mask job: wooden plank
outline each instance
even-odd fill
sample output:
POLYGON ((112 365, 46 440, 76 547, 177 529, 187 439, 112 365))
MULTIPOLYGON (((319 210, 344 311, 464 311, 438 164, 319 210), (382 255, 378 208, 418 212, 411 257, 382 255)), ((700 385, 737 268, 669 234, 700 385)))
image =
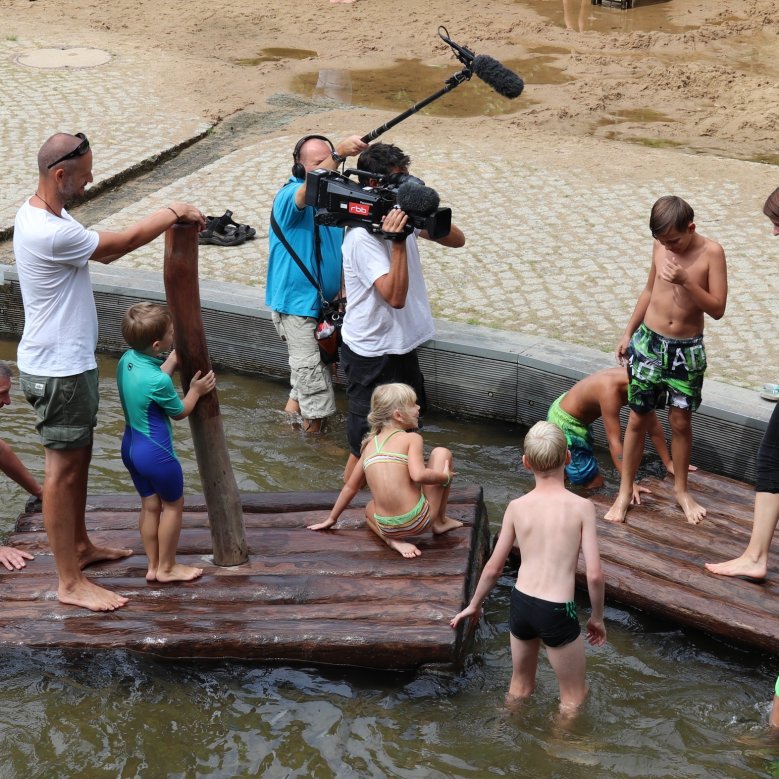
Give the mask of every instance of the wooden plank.
POLYGON ((186 502, 196 510, 186 510, 178 558, 182 563, 204 567, 203 578, 189 583, 164 584, 145 581, 147 563, 137 531, 138 502, 136 496, 90 496, 87 524, 95 541, 130 547, 136 552, 126 559, 89 566, 87 574, 131 599, 126 607, 109 614, 97 614, 61 604, 56 600, 56 575, 40 515, 22 515, 10 543, 34 552, 37 558, 21 572, 0 571, 0 644, 105 649, 120 648, 172 657, 237 657, 267 661, 334 663, 383 668, 414 668, 429 662, 460 663, 474 629, 453 631, 447 623, 472 592, 473 581, 488 551, 489 532, 480 487, 458 487, 449 512, 466 520, 466 526, 439 537, 423 536, 418 542, 423 556, 406 560, 391 550, 367 529, 362 509, 369 496, 361 494, 339 523, 338 530, 322 533, 309 532, 305 526, 322 518, 336 500, 337 492, 245 496, 248 546, 259 550, 245 566, 217 567, 211 561, 211 539, 205 507, 198 496, 186 502))
MULTIPOLYGON (((705 570, 704 563, 729 559, 741 553, 747 544, 752 526, 754 491, 750 486, 733 480, 700 471, 690 474, 689 485, 694 497, 707 508, 707 515, 698 526, 688 524, 676 502, 672 478, 647 480, 652 494, 642 498, 642 505, 630 508, 625 525, 598 520, 600 546, 609 598, 720 636, 775 652, 779 651, 779 579, 756 583, 741 579, 717 576, 705 570)), ((601 518, 613 501, 613 495, 597 494, 592 497, 601 518)), ((586 587, 583 563, 580 559, 577 577, 578 586, 586 587)), ((779 539, 773 538, 771 555, 773 560, 779 560, 779 539)))

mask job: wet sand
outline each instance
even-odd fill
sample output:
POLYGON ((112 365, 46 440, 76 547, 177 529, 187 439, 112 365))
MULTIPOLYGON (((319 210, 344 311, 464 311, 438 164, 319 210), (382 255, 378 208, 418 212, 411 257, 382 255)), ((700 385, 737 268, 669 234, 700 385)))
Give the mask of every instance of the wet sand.
MULTIPOLYGON (((530 85, 517 113, 459 119, 456 136, 463 143, 489 135, 502 145, 518 135, 592 136, 606 140, 630 139, 650 145, 676 146, 745 159, 778 160, 774 131, 779 115, 779 1, 745 0, 736 4, 723 0, 638 0, 637 7, 626 12, 591 5, 590 0, 532 0, 475 4, 461 0, 399 1, 360 0, 351 4, 312 0, 304 3, 282 0, 262 4, 248 0, 192 0, 183 7, 142 0, 116 0, 110 4, 73 0, 65 4, 46 0, 0 0, 5 35, 59 41, 64 46, 108 46, 112 52, 149 52, 148 65, 168 98, 183 110, 214 120, 244 109, 263 110, 269 97, 289 91, 292 78, 321 73, 374 69, 378 85, 384 77, 381 72, 401 59, 420 60, 420 67, 442 67, 442 80, 459 66, 435 32, 444 23, 453 39, 477 52, 516 63, 530 85), (249 65, 238 63, 259 59, 269 49, 283 49, 299 59, 284 57, 249 65), (162 63, 155 50, 173 56, 162 63)), ((386 119, 371 108, 350 114, 349 121, 362 130, 386 119)), ((415 66, 394 77, 398 93, 415 83, 415 66)))

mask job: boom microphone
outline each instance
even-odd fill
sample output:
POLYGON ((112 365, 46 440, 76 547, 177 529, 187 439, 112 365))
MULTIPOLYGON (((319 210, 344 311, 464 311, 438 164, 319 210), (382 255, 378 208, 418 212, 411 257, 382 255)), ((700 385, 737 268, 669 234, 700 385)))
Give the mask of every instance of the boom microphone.
POLYGON ((438 30, 439 37, 452 48, 458 60, 467 68, 501 95, 510 99, 518 97, 523 92, 524 84, 522 79, 495 59, 487 55, 475 55, 468 49, 452 41, 448 36, 448 30, 441 25, 438 30))
POLYGON ((402 113, 364 135, 361 140, 366 143, 370 143, 391 128, 467 81, 474 74, 502 96, 511 99, 518 97, 523 92, 524 82, 520 77, 493 58, 486 55, 476 55, 468 49, 451 40, 445 27, 439 26, 438 31, 439 37, 451 47, 456 57, 464 66, 461 70, 449 77, 441 89, 420 101, 402 113))
POLYGON ((504 97, 511 99, 516 98, 523 92, 524 82, 519 76, 488 55, 476 55, 473 59, 470 67, 475 75, 504 97))
POLYGON ((438 193, 433 189, 426 186, 422 186, 409 182, 405 182, 398 187, 397 194, 397 206, 407 214, 426 216, 430 216, 438 209, 440 201, 438 193))

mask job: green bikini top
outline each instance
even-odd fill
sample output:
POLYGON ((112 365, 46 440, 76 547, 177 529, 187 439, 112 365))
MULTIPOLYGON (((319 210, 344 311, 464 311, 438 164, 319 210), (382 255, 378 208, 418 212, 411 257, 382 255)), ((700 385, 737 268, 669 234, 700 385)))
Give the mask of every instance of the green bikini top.
POLYGON ((363 460, 363 469, 366 470, 370 466, 377 463, 388 462, 401 463, 407 465, 408 461, 408 455, 395 452, 384 451, 383 448, 394 434, 404 431, 398 430, 394 430, 385 438, 384 442, 380 442, 378 436, 374 436, 375 453, 369 457, 363 460))

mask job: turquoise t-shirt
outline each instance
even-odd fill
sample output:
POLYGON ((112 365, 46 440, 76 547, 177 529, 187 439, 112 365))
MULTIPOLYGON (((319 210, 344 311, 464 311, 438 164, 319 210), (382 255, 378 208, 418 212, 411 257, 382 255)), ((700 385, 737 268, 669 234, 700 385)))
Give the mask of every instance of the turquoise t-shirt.
POLYGON ((120 359, 117 370, 117 381, 120 400, 127 425, 162 446, 175 456, 172 437, 172 428, 169 417, 180 415, 184 410, 183 403, 176 390, 170 376, 161 370, 163 360, 130 348, 120 359))
MULTIPOLYGON (((295 192, 302 183, 301 179, 291 177, 286 185, 277 193, 273 206, 273 213, 286 239, 315 279, 320 281, 325 298, 332 301, 340 290, 341 280, 343 228, 318 226, 321 239, 321 275, 317 268, 314 238, 314 208, 310 206, 298 209, 294 200, 295 192)), ((318 293, 280 241, 273 230, 269 227, 269 254, 265 303, 272 311, 299 316, 319 316, 320 302, 318 293)))

